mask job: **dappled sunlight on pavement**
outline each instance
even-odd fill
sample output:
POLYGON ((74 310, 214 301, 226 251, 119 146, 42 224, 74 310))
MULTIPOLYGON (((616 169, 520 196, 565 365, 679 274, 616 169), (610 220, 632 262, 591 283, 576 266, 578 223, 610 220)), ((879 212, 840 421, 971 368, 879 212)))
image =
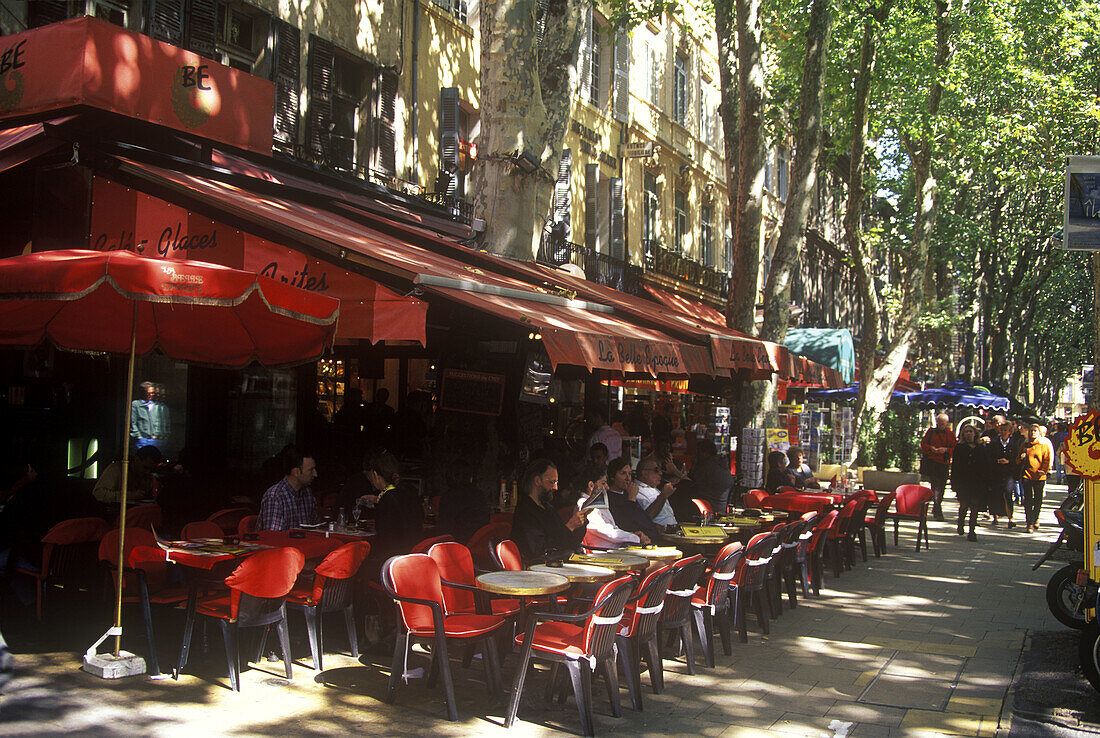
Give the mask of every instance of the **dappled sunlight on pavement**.
MULTIPOLYGON (((704 736, 793 736, 994 735, 1008 726, 1007 699, 1028 630, 1053 630, 1061 627, 1046 610, 1043 587, 1055 568, 1050 564, 1033 573, 1030 567, 1058 532, 1051 511, 1063 488, 1054 487, 1038 535, 983 526, 976 544, 956 535, 954 523, 931 523, 931 550, 913 551, 915 527, 902 525, 899 548, 889 527, 887 555, 863 562, 857 551, 855 568, 836 579, 827 571, 820 598, 802 599, 792 611, 785 596, 783 614, 771 623, 771 636, 763 636, 750 614, 748 644, 734 642, 732 657, 718 652, 716 669, 705 669, 697 653, 697 675, 688 677, 683 658, 665 660, 665 693, 653 695, 643 674, 644 712, 632 712, 624 684, 622 718, 612 717, 602 679, 593 683, 596 732, 652 735, 692 733, 704 736)), ((427 687, 422 679, 399 685, 394 705, 384 704, 390 653, 374 651, 359 662, 341 654, 326 655, 323 675, 312 671, 303 641, 297 642, 293 682, 282 678, 281 663, 263 663, 243 673, 240 694, 228 690, 219 632, 211 628, 205 657, 197 645, 188 672, 177 681, 135 678, 109 683, 80 672, 77 651, 42 648, 21 649, 16 640, 18 674, 0 699, 0 731, 5 735, 84 733, 100 735, 345 735, 349 733, 461 735, 488 734, 531 736, 580 732, 580 722, 571 696, 564 704, 544 701, 545 673, 531 676, 514 729, 503 730, 504 700, 488 701, 479 661, 467 670, 454 660, 459 721, 448 722, 440 687, 427 687)), ((517 664, 514 654, 505 661, 504 676, 509 686, 517 664)), ((340 628, 330 629, 330 648, 344 647, 340 628)), ((423 655, 412 655, 409 666, 426 664, 423 655)), ((292 634, 302 628, 301 620, 291 619, 292 634)), ((172 664, 170 645, 162 663, 172 664)))

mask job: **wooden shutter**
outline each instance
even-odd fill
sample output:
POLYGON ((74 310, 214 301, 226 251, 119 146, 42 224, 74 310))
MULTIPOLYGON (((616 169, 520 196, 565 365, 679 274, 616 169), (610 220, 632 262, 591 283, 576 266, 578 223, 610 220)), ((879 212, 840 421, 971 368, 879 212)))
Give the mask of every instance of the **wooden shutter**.
POLYGON ((446 194, 455 196, 458 182, 459 148, 459 134, 460 100, 458 87, 449 87, 440 89, 440 168, 441 172, 440 181, 446 194))
POLYGON ((623 179, 619 177, 609 179, 610 204, 609 223, 609 253, 615 258, 625 261, 625 208, 623 179))
POLYGON ((398 89, 398 74, 395 68, 382 68, 380 72, 378 82, 379 97, 378 102, 378 115, 375 122, 375 153, 376 167, 390 174, 396 175, 396 101, 398 89))
POLYGON ((613 111, 614 118, 621 122, 626 122, 629 117, 629 70, 630 38, 625 30, 620 29, 615 38, 614 55, 613 111))
POLYGON ((332 116, 333 82, 335 49, 330 41, 311 34, 310 39, 308 67, 309 71, 308 87, 309 97, 307 116, 306 143, 308 154, 319 161, 326 161, 331 130, 332 116))
POLYGON ((215 58, 216 52, 216 37, 217 5, 215 0, 187 0, 187 37, 186 48, 206 58, 215 58))
POLYGON ((562 152, 554 192, 554 223, 563 225, 559 227, 563 238, 567 241, 571 239, 571 149, 566 148, 562 152))
POLYGON ((274 46, 273 80, 275 85, 274 149, 294 156, 298 140, 300 65, 300 29, 282 20, 275 19, 273 24, 274 46))
POLYGON ((28 28, 35 28, 64 20, 69 17, 69 3, 62 0, 39 0, 27 3, 27 10, 28 28))
POLYGON ((165 41, 177 46, 181 46, 183 42, 183 0, 148 0, 145 13, 145 30, 146 34, 156 39, 165 41))
POLYGON ((592 49, 593 11, 591 5, 586 5, 583 11, 584 15, 582 35, 578 53, 579 94, 582 100, 589 101, 591 95, 592 49))
POLYGON ((599 243, 599 163, 586 164, 585 179, 585 245, 592 254, 598 253, 599 243))

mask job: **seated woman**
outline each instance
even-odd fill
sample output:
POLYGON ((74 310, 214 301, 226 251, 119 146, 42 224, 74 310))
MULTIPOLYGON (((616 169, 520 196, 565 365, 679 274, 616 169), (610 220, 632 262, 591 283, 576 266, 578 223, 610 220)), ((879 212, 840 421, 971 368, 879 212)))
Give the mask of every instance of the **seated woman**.
POLYGON ((799 489, 820 489, 820 483, 815 477, 810 467, 806 462, 805 452, 799 447, 793 446, 788 449, 787 454, 790 463, 788 469, 794 475, 795 483, 793 486, 799 489))
POLYGON ((773 451, 768 454, 764 489, 771 494, 777 493, 781 487, 796 487, 795 475, 787 468, 788 458, 782 451, 773 451))

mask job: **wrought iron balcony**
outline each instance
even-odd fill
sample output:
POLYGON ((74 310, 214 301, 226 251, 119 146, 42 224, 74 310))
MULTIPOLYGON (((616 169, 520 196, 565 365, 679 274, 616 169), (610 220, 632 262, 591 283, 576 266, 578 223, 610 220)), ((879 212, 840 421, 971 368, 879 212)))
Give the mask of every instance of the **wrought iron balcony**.
POLYGON ((688 258, 677 252, 666 248, 657 240, 643 240, 643 260, 646 269, 676 280, 701 287, 723 299, 729 295, 729 277, 712 266, 707 266, 688 258))
POLYGON ((615 257, 593 251, 590 247, 571 242, 551 232, 543 232, 539 253, 536 258, 537 262, 556 267, 566 264, 573 264, 582 268, 590 281, 607 286, 629 294, 640 294, 642 281, 642 270, 615 257))

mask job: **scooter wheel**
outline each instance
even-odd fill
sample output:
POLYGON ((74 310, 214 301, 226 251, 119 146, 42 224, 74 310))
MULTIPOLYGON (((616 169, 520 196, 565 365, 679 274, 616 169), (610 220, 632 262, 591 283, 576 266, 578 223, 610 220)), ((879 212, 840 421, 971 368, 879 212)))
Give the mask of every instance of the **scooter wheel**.
POLYGON ((1050 612, 1063 624, 1070 628, 1079 629, 1084 628, 1086 623, 1083 610, 1080 606, 1084 593, 1084 588, 1076 583, 1076 577, 1080 567, 1075 564, 1069 564, 1054 573, 1046 588, 1046 598, 1050 612))
POLYGON ((1083 671, 1090 684, 1100 693, 1100 625, 1095 620, 1087 624, 1081 631, 1079 643, 1079 656, 1083 671))

